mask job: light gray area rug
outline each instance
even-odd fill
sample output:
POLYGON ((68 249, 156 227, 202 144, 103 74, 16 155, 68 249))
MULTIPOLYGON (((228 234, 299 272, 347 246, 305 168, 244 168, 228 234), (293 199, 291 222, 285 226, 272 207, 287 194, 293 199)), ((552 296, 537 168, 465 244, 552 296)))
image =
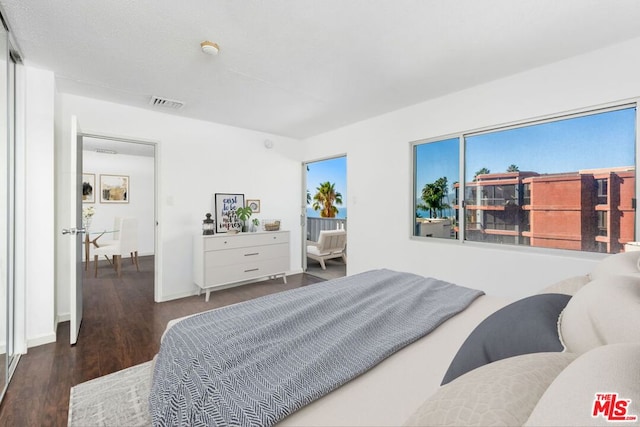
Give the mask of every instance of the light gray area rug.
POLYGON ((150 361, 114 373, 79 384, 71 388, 68 423, 69 427, 110 426, 151 426, 148 401, 152 371, 152 362, 150 361))

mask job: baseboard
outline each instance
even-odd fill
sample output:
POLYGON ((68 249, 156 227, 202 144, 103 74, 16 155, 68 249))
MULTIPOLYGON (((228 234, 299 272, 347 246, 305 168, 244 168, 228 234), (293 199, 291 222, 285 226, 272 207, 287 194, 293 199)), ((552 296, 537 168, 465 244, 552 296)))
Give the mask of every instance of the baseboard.
POLYGON ((63 322, 70 321, 70 313, 62 313, 64 314, 60 314, 57 316, 56 325, 63 322))
POLYGON ((160 303, 161 302, 165 302, 177 299, 189 297, 196 295, 198 295, 198 293, 197 289, 195 289, 191 291, 182 292, 165 296, 156 302, 160 303))
POLYGON ((51 343, 56 342, 56 333, 51 333, 53 334, 49 334, 34 338, 31 338, 27 339, 27 348, 30 348, 42 345, 51 343))

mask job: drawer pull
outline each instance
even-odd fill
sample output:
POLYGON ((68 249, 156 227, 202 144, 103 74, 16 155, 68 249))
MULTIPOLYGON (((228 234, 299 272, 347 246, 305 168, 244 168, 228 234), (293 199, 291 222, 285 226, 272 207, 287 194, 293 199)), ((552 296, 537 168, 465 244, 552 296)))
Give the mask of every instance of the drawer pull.
POLYGON ((250 256, 254 256, 259 255, 259 252, 255 253, 252 253, 244 254, 245 257, 250 256))
POLYGON ((255 269, 244 270, 244 272, 250 272, 257 271, 260 269, 258 268, 253 268, 255 269))

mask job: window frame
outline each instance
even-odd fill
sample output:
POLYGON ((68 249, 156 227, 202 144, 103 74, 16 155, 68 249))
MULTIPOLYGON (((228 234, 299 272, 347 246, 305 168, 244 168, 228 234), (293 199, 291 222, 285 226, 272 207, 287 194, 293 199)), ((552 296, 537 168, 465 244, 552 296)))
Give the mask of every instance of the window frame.
MULTIPOLYGON (((485 242, 466 240, 466 218, 468 214, 466 196, 467 189, 465 177, 466 173, 466 138, 474 136, 571 119, 631 108, 635 108, 635 142, 634 146, 635 188, 634 207, 640 195, 640 176, 638 169, 640 162, 640 98, 630 98, 624 100, 535 117, 506 123, 446 134, 434 137, 417 140, 409 142, 410 158, 411 218, 409 231, 411 240, 425 241, 440 244, 468 245, 482 248, 505 249, 503 245, 485 242), (415 235, 416 189, 416 171, 417 167, 415 155, 416 146, 440 141, 449 140, 457 137, 459 141, 459 183, 457 204, 459 208, 457 213, 459 230, 457 238, 447 239, 419 236, 415 235)), ((608 254, 587 251, 508 244, 508 250, 513 250, 554 255, 565 255, 599 259, 608 254)), ((640 233, 640 213, 636 208, 634 223, 634 241, 638 241, 640 233)), ((523 206, 527 205, 522 199, 523 206)))

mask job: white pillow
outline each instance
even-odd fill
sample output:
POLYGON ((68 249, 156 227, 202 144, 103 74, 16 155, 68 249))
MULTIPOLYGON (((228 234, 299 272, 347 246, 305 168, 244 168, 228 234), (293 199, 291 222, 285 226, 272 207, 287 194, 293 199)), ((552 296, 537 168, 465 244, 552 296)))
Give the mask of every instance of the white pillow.
POLYGON ((598 346, 615 343, 632 342, 640 342, 640 277, 628 276, 610 276, 590 281, 573 296, 561 314, 559 321, 559 330, 561 340, 568 351, 580 354, 598 346))
POLYGON ((555 352, 522 355, 500 360, 475 369, 457 378, 441 388, 431 397, 424 402, 403 425, 408 426, 509 426, 521 425, 525 422, 541 396, 560 372, 576 358, 575 354, 555 352))
POLYGON ((540 291, 539 294, 548 293, 555 293, 569 295, 573 295, 587 283, 591 280, 589 275, 583 275, 579 276, 573 276, 548 286, 540 291))
POLYGON ((626 275, 633 274, 640 275, 640 251, 632 251, 630 252, 620 253, 606 257, 596 265, 594 269, 590 274, 591 280, 594 280, 614 275, 626 275))
POLYGON ((613 344, 596 348, 580 356, 558 375, 542 396, 524 426, 577 426, 608 425, 627 426, 640 424, 640 344, 613 344), (596 394, 611 394, 617 393, 617 401, 632 399, 627 408, 627 416, 637 416, 636 422, 610 422, 599 409, 595 418, 593 414, 596 394))

